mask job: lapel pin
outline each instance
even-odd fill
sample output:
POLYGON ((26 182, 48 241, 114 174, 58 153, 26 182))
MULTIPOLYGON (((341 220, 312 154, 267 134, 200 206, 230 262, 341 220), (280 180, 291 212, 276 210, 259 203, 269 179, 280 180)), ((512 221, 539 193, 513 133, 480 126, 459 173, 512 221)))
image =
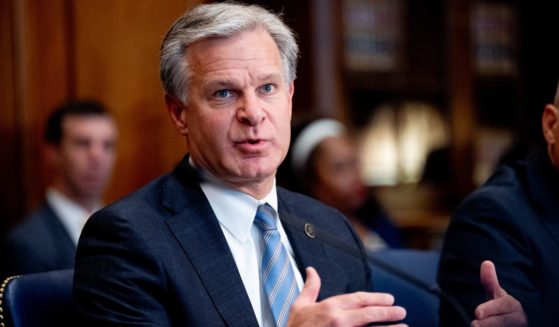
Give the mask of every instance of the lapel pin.
POLYGON ((314 228, 311 224, 307 223, 306 222, 304 227, 306 235, 310 238, 315 238, 315 233, 314 228))

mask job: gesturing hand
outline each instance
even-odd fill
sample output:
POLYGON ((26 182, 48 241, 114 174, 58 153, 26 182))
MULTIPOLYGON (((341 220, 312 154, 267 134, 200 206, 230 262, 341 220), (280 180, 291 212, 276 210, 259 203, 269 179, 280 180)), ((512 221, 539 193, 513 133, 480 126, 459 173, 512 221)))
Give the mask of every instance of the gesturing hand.
POLYGON ((500 285, 497 276, 494 264, 487 260, 481 263, 480 272, 480 279, 483 286, 488 295, 489 300, 477 306, 475 310, 475 319, 471 324, 472 327, 504 327, 527 326, 527 321, 525 313, 520 302, 506 292, 500 285))
MULTIPOLYGON (((394 298, 391 294, 383 293, 359 292, 335 296, 319 302, 317 300, 321 284, 319 275, 313 267, 307 267, 306 272, 307 278, 304 286, 300 294, 293 304, 290 311, 288 323, 289 327, 300 326, 362 326, 372 322, 389 322, 402 320, 406 317, 406 312, 404 308, 397 306, 393 306, 394 298)), ((402 327, 407 326, 404 324, 397 324, 392 326, 402 327)))

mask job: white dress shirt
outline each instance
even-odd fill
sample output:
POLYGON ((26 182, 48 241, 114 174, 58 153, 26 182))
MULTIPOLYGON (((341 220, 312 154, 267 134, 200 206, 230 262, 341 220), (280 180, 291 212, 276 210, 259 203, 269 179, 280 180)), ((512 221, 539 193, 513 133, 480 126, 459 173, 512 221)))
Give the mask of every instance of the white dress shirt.
MULTIPOLYGON (((277 211, 278 207, 275 183, 270 193, 262 199, 258 200, 249 195, 232 189, 218 183, 207 180, 201 183, 201 187, 209 202, 219 222, 233 256, 257 319, 260 326, 276 326, 265 295, 261 278, 261 266, 264 244, 260 231, 253 224, 258 206, 267 202, 277 211)), ((289 256, 298 287, 302 290, 303 282, 302 276, 295 262, 293 250, 281 223, 278 218, 276 223, 283 244, 289 256)))
POLYGON ((53 188, 47 188, 46 197, 48 203, 58 217, 65 228, 68 232, 73 242, 77 246, 80 234, 88 218, 102 206, 98 205, 94 211, 90 212, 74 202, 57 190, 53 188))

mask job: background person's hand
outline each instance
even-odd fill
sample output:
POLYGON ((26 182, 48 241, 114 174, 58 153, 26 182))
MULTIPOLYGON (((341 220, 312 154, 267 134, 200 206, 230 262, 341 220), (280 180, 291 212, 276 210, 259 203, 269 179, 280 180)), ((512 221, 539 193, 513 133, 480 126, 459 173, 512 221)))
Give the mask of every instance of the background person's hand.
POLYGON ((525 313, 520 302, 510 295, 500 286, 494 264, 487 260, 481 263, 480 272, 480 280, 488 296, 488 301, 478 305, 475 311, 475 319, 471 324, 472 327, 514 327, 527 326, 527 321, 525 313))
MULTIPOLYGON (((314 268, 308 267, 306 270, 307 277, 303 288, 300 294, 291 307, 288 323, 289 327, 300 326, 363 326, 373 322, 386 322, 399 321, 405 318, 406 312, 404 308, 397 306, 393 306, 394 298, 392 295, 385 293, 359 292, 335 296, 319 302, 317 300, 321 284, 319 276, 314 268)), ((396 324, 395 326, 402 327, 407 326, 404 324, 396 324)))

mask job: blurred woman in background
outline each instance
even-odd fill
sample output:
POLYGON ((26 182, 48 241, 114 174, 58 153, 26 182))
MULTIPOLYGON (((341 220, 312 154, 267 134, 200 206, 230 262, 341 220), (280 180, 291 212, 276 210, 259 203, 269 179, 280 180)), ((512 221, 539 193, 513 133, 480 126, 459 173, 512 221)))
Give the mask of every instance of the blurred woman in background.
POLYGON ((372 195, 363 181, 360 171, 357 147, 341 123, 332 119, 318 119, 294 128, 292 135, 292 145, 289 153, 278 173, 278 184, 287 188, 304 193, 340 210, 351 222, 368 250, 376 250, 389 247, 403 247, 398 231, 378 202, 372 195))

